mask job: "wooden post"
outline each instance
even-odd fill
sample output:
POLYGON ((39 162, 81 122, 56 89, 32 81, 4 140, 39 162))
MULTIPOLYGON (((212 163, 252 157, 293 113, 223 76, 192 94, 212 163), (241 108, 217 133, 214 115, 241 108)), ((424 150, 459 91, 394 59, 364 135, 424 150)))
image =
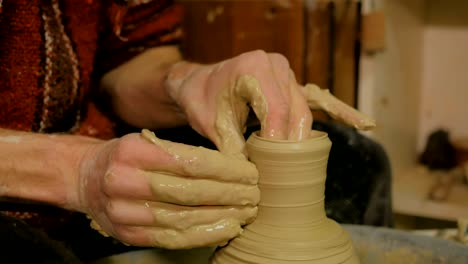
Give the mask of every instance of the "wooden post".
POLYGON ((180 0, 185 8, 184 30, 185 36, 183 47, 184 56, 188 59, 204 63, 213 63, 253 50, 260 49, 270 52, 277 52, 283 54, 289 61, 299 83, 315 83, 321 87, 330 89, 333 94, 343 101, 352 106, 356 106, 359 54, 360 6, 357 0, 258 0, 246 1, 224 0, 180 0))
POLYGON ((332 81, 333 65, 332 61, 333 57, 333 47, 331 46, 332 32, 333 14, 329 0, 305 0, 305 7, 306 11, 305 46, 305 70, 306 82, 316 84, 322 88, 332 89, 332 81))
POLYGON ((354 0, 334 0, 333 2, 335 6, 335 34, 334 69, 332 93, 338 98, 351 106, 356 107, 357 101, 357 89, 359 53, 358 39, 358 35, 360 27, 360 4, 354 0))
POLYGON ((185 58, 204 63, 210 63, 226 59, 251 50, 261 49, 270 52, 277 52, 283 54, 288 59, 299 82, 303 82, 304 58, 304 16, 302 0, 279 1, 272 0, 256 1, 209 0, 193 1, 186 0, 182 2, 185 7, 184 31, 185 37, 183 49, 185 58))

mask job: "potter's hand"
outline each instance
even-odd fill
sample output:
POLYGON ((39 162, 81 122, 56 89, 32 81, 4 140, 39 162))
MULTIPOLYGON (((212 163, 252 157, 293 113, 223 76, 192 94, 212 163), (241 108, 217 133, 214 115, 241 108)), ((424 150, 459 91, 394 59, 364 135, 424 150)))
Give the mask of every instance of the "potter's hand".
POLYGON ((325 90, 313 85, 301 86, 297 84, 288 62, 284 56, 277 54, 268 54, 262 51, 252 51, 214 65, 203 65, 181 61, 181 55, 176 47, 162 47, 150 49, 106 74, 101 81, 101 87, 104 94, 108 94, 110 103, 118 117, 131 125, 143 128, 152 128, 171 127, 189 124, 202 135, 213 141, 221 152, 241 157, 244 150, 244 142, 243 133, 250 105, 262 124, 261 133, 263 137, 280 139, 299 140, 308 135, 312 121, 312 117, 309 108, 324 110, 336 118, 360 129, 372 127, 373 122, 362 114, 338 100, 325 90))
POLYGON ((80 210, 88 214, 93 220, 94 227, 128 244, 142 246, 152 246, 168 248, 187 248, 223 244, 240 233, 241 226, 252 221, 256 214, 256 205, 259 200, 259 191, 256 185, 258 174, 254 165, 244 160, 233 160, 218 152, 200 147, 194 147, 158 139, 152 132, 145 130, 140 134, 130 134, 122 138, 103 143, 96 144, 85 157, 80 168, 79 182, 80 210))
POLYGON ((269 138, 299 140, 308 135, 311 126, 312 118, 309 108, 300 88, 297 84, 288 62, 284 56, 277 54, 268 54, 262 51, 253 51, 213 65, 202 65, 183 62, 176 64, 171 70, 167 80, 168 93, 183 111, 189 123, 196 131, 212 140, 221 152, 234 155, 245 154, 243 133, 250 105, 261 123, 261 136, 269 138))
POLYGON ((253 51, 213 65, 202 65, 185 62, 180 62, 171 68, 166 83, 168 93, 185 115, 188 122, 195 130, 213 141, 221 152, 232 155, 245 154, 243 134, 250 105, 261 123, 261 136, 266 138, 300 140, 308 136, 312 121, 312 116, 309 108, 326 111, 333 117, 359 129, 366 129, 374 127, 374 122, 363 114, 345 104, 337 99, 326 90, 322 90, 314 85, 307 85, 303 87, 298 85, 288 62, 284 56, 277 54, 268 54, 262 51, 253 51))

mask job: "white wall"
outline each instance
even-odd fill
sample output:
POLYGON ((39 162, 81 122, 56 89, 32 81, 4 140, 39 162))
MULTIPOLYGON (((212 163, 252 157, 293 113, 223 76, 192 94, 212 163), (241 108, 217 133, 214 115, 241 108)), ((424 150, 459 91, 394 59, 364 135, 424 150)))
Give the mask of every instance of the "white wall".
POLYGON ((421 104, 419 120, 420 130, 417 149, 422 150, 428 135, 435 129, 442 127, 450 131, 452 138, 468 137, 468 0, 452 0, 448 1, 432 0, 426 0, 425 11, 425 23, 423 39, 423 64, 421 104))
MULTIPOLYGON (((387 46, 385 52, 378 54, 363 57, 361 63, 359 106, 360 110, 369 114, 377 120, 377 128, 370 134, 384 146, 390 158, 393 168, 396 173, 414 165, 417 155, 417 140, 419 119, 422 58, 423 52, 422 48, 423 36, 424 0, 382 0, 374 2, 378 8, 383 8, 386 15, 386 40, 387 46)), ((369 8, 364 2, 364 9, 369 8)))
POLYGON ((397 173, 415 165, 418 156, 425 146, 428 134, 438 128, 445 128, 449 130, 453 139, 468 137, 468 0, 363 0, 364 12, 369 11, 371 1, 376 6, 383 9, 387 18, 386 37, 387 49, 380 54, 363 56, 361 64, 359 107, 362 111, 369 114, 377 120, 378 127, 370 134, 383 145, 389 154, 394 171, 397 173))

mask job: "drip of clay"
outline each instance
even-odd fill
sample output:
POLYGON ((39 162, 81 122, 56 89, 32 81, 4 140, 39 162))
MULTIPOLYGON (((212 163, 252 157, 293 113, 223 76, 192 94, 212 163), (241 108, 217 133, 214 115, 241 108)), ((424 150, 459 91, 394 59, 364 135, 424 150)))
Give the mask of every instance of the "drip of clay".
POLYGON ((326 133, 316 131, 312 131, 310 137, 302 141, 298 142, 264 139, 254 133, 247 142, 247 150, 250 160, 256 164, 260 174, 259 183, 261 198, 258 208, 258 216, 252 224, 248 225, 240 236, 232 240, 228 246, 219 249, 212 258, 212 264, 261 263, 319 263, 323 264, 342 263, 359 263, 348 233, 337 223, 326 216, 324 205, 324 195, 327 163, 331 144, 326 133))

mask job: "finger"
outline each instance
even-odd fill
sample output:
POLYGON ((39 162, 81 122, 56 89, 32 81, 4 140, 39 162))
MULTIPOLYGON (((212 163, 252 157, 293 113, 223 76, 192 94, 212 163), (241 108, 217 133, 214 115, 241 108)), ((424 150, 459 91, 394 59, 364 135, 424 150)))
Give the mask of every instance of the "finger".
POLYGON ((251 206, 213 206, 191 207, 184 206, 184 207, 168 204, 152 204, 154 218, 158 225, 166 227, 171 227, 178 229, 187 229, 192 226, 201 225, 205 225, 210 223, 217 222, 223 219, 236 219, 240 225, 245 225, 251 223, 255 219, 257 212, 257 207, 251 206))
POLYGON ((254 205, 258 204, 260 197, 260 192, 257 185, 249 185, 215 181, 211 180, 187 178, 155 172, 143 172, 146 176, 149 183, 153 191, 153 197, 147 198, 156 201, 182 205, 194 206, 203 205, 254 205))
POLYGON ((115 224, 142 226, 149 226, 162 227, 180 230, 188 229, 193 226, 204 225, 217 222, 223 219, 237 219, 241 225, 251 223, 254 219, 257 212, 257 207, 251 206, 199 206, 195 207, 174 205, 165 203, 146 201, 121 200, 113 200, 106 208, 106 215, 115 224))
POLYGON ((238 159, 223 154, 218 151, 163 140, 157 138, 154 133, 148 130, 143 130, 141 134, 144 139, 149 140, 160 148, 156 148, 144 142, 139 150, 140 164, 143 169, 163 171, 194 178, 213 179, 219 181, 234 182, 250 184, 256 184, 258 180, 258 172, 254 164, 246 160, 238 159))
POLYGON ((202 179, 182 177, 164 172, 151 171, 151 172, 139 170, 136 173, 134 169, 128 168, 122 168, 117 171, 108 173, 104 182, 103 192, 110 197, 119 197, 123 198, 161 202, 183 205, 257 205, 260 198, 260 193, 257 185, 249 184, 243 184, 202 179))
MULTIPOLYGON (((218 96, 218 109, 215 124, 216 135, 211 138, 221 152, 233 156, 242 156, 246 157, 245 142, 243 135, 246 125, 247 118, 249 111, 249 106, 251 106, 261 125, 261 135, 268 138, 287 139, 288 106, 286 98, 288 95, 279 83, 278 76, 282 76, 285 74, 278 74, 281 70, 276 71, 272 66, 280 63, 276 63, 279 54, 268 54, 262 51, 253 51, 241 55, 227 62, 234 70, 230 70, 230 74, 229 79, 235 80, 230 89, 226 89, 218 96)), ((287 61, 283 64, 288 65, 287 61)), ((218 74, 219 78, 223 75, 218 74)))
POLYGON ((369 117, 355 109, 347 105, 328 92, 330 91, 321 89, 317 86, 312 84, 308 84, 303 88, 304 94, 307 99, 309 107, 313 110, 323 110, 335 119, 336 119, 357 129, 366 130, 371 129, 375 127, 375 121, 369 117))
POLYGON ((114 166, 105 174, 103 183, 102 184, 102 190, 107 196, 112 197, 121 197, 140 200, 153 196, 153 192, 147 178, 145 176, 141 171, 132 167, 124 166, 114 166))
POLYGON ((115 225, 114 227, 115 237, 123 242, 136 246, 145 246, 158 247, 170 249, 185 249, 198 247, 222 245, 226 244, 231 239, 240 234, 241 230, 242 230, 238 221, 234 219, 224 219, 211 224, 191 227, 191 228, 183 230, 176 230, 157 227, 128 226, 124 225, 115 225))
MULTIPOLYGON (((260 51, 254 51, 240 56, 242 64, 237 73, 238 78, 236 82, 235 91, 237 96, 245 98, 246 102, 250 104, 260 122, 262 127, 261 132, 261 136, 266 138, 281 139, 287 139, 287 130, 289 114, 289 106, 283 90, 280 86, 275 75, 274 67, 272 67, 272 59, 267 53, 260 51)), ((273 59, 279 56, 273 56, 273 59)))
POLYGON ((288 73, 292 70, 290 70, 290 65, 287 59, 282 55, 278 53, 269 53, 268 55, 270 60, 270 64, 272 68, 274 74, 269 78, 273 78, 278 87, 282 91, 282 95, 286 102, 290 102, 290 92, 288 87, 290 80, 288 73))
POLYGON ((312 124, 312 115, 306 101, 304 96, 301 92, 296 80, 293 72, 289 69, 289 82, 288 86, 290 94, 290 103, 289 124, 288 129, 289 131, 288 140, 297 141, 307 138, 310 133, 311 128, 312 124))
POLYGON ((220 152, 230 157, 242 160, 247 160, 247 153, 245 147, 245 140, 243 136, 243 131, 249 111, 247 104, 241 100, 237 101, 231 99, 235 97, 228 94, 227 90, 223 96, 227 98, 222 99, 218 105, 216 116, 216 120, 214 125, 216 134, 213 141, 220 152), (231 100, 227 99, 228 96, 231 100))
POLYGON ((279 54, 272 53, 274 54, 269 54, 273 70, 275 74, 273 75, 282 91, 285 99, 288 103, 289 115, 288 121, 287 138, 289 140, 297 141, 301 140, 308 135, 311 128, 312 116, 306 101, 303 95, 298 89, 296 80, 294 74, 290 68, 289 63, 285 57, 279 54))
POLYGON ((261 136, 266 138, 279 139, 287 139, 288 110, 288 105, 281 93, 281 89, 277 88, 277 84, 273 82, 263 80, 262 84, 254 77, 250 75, 242 75, 236 83, 236 90, 238 93, 246 95, 246 101, 250 104, 261 124, 261 136), (274 87, 270 89, 266 88, 262 90, 260 87, 274 87))

